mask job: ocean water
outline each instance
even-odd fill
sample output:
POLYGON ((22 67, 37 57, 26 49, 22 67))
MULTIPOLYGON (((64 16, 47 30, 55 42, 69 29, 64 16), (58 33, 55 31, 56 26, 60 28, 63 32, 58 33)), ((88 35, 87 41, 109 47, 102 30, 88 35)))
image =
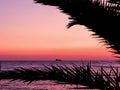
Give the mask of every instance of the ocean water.
POLYGON ((52 65, 57 65, 55 64, 59 65, 63 65, 72 66, 73 64, 80 65, 84 65, 91 64, 92 67, 97 68, 103 67, 104 68, 109 68, 110 66, 117 67, 119 68, 120 66, 120 62, 114 60, 110 60, 102 61, 104 60, 90 61, 82 61, 84 60, 80 61, 76 61, 72 60, 68 61, 56 61, 50 60, 52 61, 0 61, 1 69, 2 70, 15 70, 13 69, 21 67, 26 68, 30 68, 34 67, 39 69, 39 68, 43 67, 43 65, 49 66, 52 65))
MULTIPOLYGON (((79 65, 87 65, 88 63, 92 65, 91 66, 95 69, 98 69, 102 67, 108 70, 110 67, 111 66, 120 68, 120 62, 115 61, 115 60, 106 61, 102 61, 98 60, 100 61, 0 61, 1 69, 1 71, 11 70, 15 70, 13 69, 21 67, 26 68, 32 68, 32 67, 40 69, 38 68, 44 68, 43 64, 44 65, 48 66, 53 65, 66 65, 70 67, 74 64, 79 65)), ((45 81, 43 80, 35 81, 29 84, 26 82, 21 81, 17 80, 16 81, 6 80, 0 80, 0 90, 94 90, 92 89, 75 89, 76 85, 72 84, 73 85, 67 84, 57 84, 56 81, 51 81, 47 80, 45 81)), ((79 87, 85 87, 87 86, 78 85, 80 86, 76 86, 79 87)))

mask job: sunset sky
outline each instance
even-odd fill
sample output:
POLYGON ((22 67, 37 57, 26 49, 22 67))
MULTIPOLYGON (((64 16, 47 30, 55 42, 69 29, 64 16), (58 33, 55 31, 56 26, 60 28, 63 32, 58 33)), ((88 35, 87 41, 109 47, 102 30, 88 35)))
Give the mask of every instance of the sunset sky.
POLYGON ((96 38, 95 38, 90 34, 94 33, 87 30, 90 30, 88 29, 84 26, 77 25, 72 27, 68 30, 66 26, 69 22, 68 18, 69 16, 62 13, 55 7, 50 6, 46 6, 39 4, 33 2, 35 1, 31 0, 0 0, 0 60, 55 60, 56 58, 60 58, 64 60, 111 60, 116 59, 110 51, 109 53, 110 50, 105 47, 103 43, 99 43, 101 42, 96 38))

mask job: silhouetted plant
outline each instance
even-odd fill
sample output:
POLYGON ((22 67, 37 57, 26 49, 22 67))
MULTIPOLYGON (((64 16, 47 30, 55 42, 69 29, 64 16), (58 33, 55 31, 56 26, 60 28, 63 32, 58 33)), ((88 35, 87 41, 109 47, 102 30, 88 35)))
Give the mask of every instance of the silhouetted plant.
POLYGON ((120 1, 118 0, 85 0, 33 0, 37 3, 40 3, 46 5, 56 6, 64 13, 68 14, 70 16, 69 19, 71 20, 67 26, 68 28, 72 26, 77 24, 84 25, 89 28, 90 31, 94 32, 93 36, 94 35, 98 37, 96 38, 100 38, 101 41, 104 42, 107 48, 111 48, 113 49, 113 53, 115 53, 115 55, 119 55, 120 53, 120 32, 119 34, 120 26, 120 1))
POLYGON ((58 83, 62 81, 62 82, 72 84, 76 84, 85 85, 89 87, 90 88, 97 88, 101 90, 120 90, 119 81, 120 83, 120 71, 119 73, 118 68, 113 68, 111 65, 109 71, 105 71, 105 70, 102 66, 101 69, 95 70, 89 64, 84 66, 76 65, 74 63, 72 67, 69 67, 65 65, 57 65, 45 66, 45 64, 43 69, 32 68, 30 69, 21 68, 23 67, 14 70, 8 71, 4 71, 0 72, 0 80, 4 79, 17 80, 22 80, 22 81, 31 83, 31 82, 39 80, 54 80, 58 81, 58 83))

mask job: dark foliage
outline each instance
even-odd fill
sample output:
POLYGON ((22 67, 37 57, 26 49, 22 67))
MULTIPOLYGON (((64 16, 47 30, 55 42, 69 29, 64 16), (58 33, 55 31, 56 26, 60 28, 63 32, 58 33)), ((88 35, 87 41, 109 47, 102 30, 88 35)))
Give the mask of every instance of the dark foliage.
POLYGON ((55 80, 59 82, 63 82, 71 84, 77 84, 88 86, 90 88, 97 88, 101 90, 120 90, 120 85, 119 87, 120 79, 120 73, 118 72, 118 68, 114 68, 111 66, 109 71, 106 72, 104 68, 103 70, 102 66, 101 69, 95 70, 88 64, 83 66, 75 65, 73 64, 72 68, 65 65, 59 66, 60 65, 44 66, 44 69, 31 68, 31 69, 20 68, 10 71, 1 71, 0 74, 0 80, 8 79, 13 80, 21 80, 25 82, 31 83, 32 81, 43 80, 55 80))
POLYGON ((115 55, 119 55, 120 53, 120 32, 119 34, 120 26, 120 5, 119 0, 109 0, 108 2, 104 0, 33 0, 37 3, 40 3, 45 5, 49 5, 58 7, 62 12, 67 14, 71 17, 68 18, 71 20, 68 25, 67 27, 69 28, 70 27, 77 24, 84 25, 90 29, 90 31, 94 32, 96 34, 92 34, 98 37, 103 42, 104 42, 107 48, 112 48, 115 55))
POLYGON ((120 4, 120 0, 109 0, 110 3, 119 4, 120 4))

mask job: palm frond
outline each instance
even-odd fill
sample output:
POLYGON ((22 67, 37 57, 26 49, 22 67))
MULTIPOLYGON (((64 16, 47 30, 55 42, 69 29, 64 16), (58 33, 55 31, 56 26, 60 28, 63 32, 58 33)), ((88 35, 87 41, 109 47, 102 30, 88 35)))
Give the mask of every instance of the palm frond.
POLYGON ((119 0, 115 0, 113 3, 113 1, 113 0, 108 1, 102 0, 33 0, 37 3, 40 3, 45 5, 49 5, 58 7, 62 12, 67 14, 71 17, 68 18, 71 20, 69 24, 67 26, 68 28, 72 26, 77 24, 84 25, 89 28, 90 28, 90 30, 96 34, 93 35, 97 35, 99 38, 103 38, 105 40, 101 40, 105 43, 110 46, 107 48, 112 48, 114 52, 112 52, 119 55, 120 53, 120 32, 119 34, 120 26, 120 3, 114 3, 114 2, 119 2, 119 0))

